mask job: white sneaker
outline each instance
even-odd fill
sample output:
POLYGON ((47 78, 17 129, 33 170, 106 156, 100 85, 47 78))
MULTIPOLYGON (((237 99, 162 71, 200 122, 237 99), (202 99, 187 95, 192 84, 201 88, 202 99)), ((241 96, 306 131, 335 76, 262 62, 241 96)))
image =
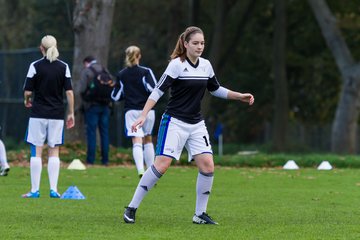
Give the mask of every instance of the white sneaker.
POLYGON ((9 171, 10 171, 10 168, 1 168, 0 172, 0 176, 7 176, 9 171))
POLYGON ((217 224, 215 225, 219 224, 213 220, 212 219, 207 213, 203 212, 202 214, 198 216, 196 215, 193 216, 193 223, 198 224, 217 224))

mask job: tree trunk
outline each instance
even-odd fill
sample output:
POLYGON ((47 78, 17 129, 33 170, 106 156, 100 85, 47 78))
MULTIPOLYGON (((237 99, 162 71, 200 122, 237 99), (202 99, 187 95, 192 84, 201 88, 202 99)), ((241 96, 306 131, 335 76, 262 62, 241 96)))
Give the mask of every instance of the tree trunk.
POLYGON ((330 10, 325 0, 308 0, 309 3, 314 13, 326 42, 335 60, 342 77, 342 82, 340 98, 337 106, 336 113, 332 128, 331 150, 335 153, 347 153, 351 154, 356 152, 356 142, 357 122, 359 114, 359 106, 360 100, 359 96, 360 90, 360 73, 359 65, 356 65, 345 41, 336 23, 336 19, 330 10))
MULTIPOLYGON (((221 43, 223 38, 223 30, 225 19, 225 15, 227 10, 228 10, 225 6, 226 4, 224 0, 217 0, 216 3, 216 11, 215 24, 214 29, 212 35, 211 44, 209 52, 209 60, 210 60, 215 73, 216 74, 217 74, 218 62, 220 60, 219 57, 221 53, 221 49, 222 45, 221 43)), ((210 108, 211 103, 211 99, 210 95, 206 90, 202 103, 202 113, 205 118, 208 114, 210 108)))
POLYGON ((182 9, 178 7, 183 3, 183 0, 174 0, 170 2, 168 11, 169 13, 169 20, 167 23, 167 29, 168 27, 167 35, 167 39, 169 39, 167 47, 167 60, 169 60, 172 52, 177 42, 178 38, 180 35, 185 29, 178 17, 183 15, 182 9))
POLYGON ((74 10, 73 22, 75 42, 74 45, 74 54, 72 76, 75 99, 75 115, 76 121, 75 128, 70 131, 68 138, 71 140, 77 140, 84 141, 84 121, 82 112, 80 111, 82 103, 80 95, 80 87, 79 83, 81 70, 83 69, 82 59, 88 55, 93 55, 102 65, 107 66, 107 63, 109 52, 110 35, 114 10, 115 0, 77 0, 74 10))
MULTIPOLYGON (((215 22, 216 22, 212 36, 210 49, 209 52, 209 58, 211 62, 216 75, 218 76, 221 75, 222 68, 232 59, 234 51, 234 47, 238 42, 255 4, 256 0, 249 0, 244 3, 239 3, 236 1, 230 1, 218 0, 216 7, 216 15, 215 22), (231 42, 231 43, 226 45, 222 44, 223 40, 224 32, 224 27, 227 23, 226 18, 226 14, 228 14, 229 9, 236 8, 240 8, 239 4, 243 5, 241 13, 237 17, 238 21, 237 25, 237 29, 231 42)), ((207 91, 202 102, 202 112, 204 116, 207 116, 210 109, 211 103, 211 96, 207 91)), ((220 79, 220 85, 221 83, 221 77, 220 79)), ((206 43, 208 41, 205 39, 206 43)))
POLYGON ((275 95, 274 104, 273 132, 272 136, 273 142, 273 150, 278 151, 282 151, 286 149, 286 144, 287 128, 289 107, 288 90, 286 74, 286 55, 285 51, 286 47, 286 5, 285 0, 275 0, 275 23, 274 28, 273 51, 273 61, 274 83, 274 91, 275 95))
POLYGON ((188 22, 189 26, 197 26, 198 24, 200 4, 199 0, 188 0, 189 7, 188 10, 189 18, 188 22))
POLYGON ((220 61, 220 57, 222 46, 221 41, 222 43, 223 37, 223 32, 226 15, 225 15, 228 10, 226 7, 226 2, 223 0, 217 0, 216 7, 216 12, 215 23, 211 41, 210 51, 209 54, 209 58, 211 62, 215 72, 217 72, 218 66, 218 62, 220 61))
MULTIPOLYGON (((217 71, 221 72, 223 67, 225 66, 227 62, 233 58, 236 51, 234 51, 234 46, 238 44, 239 44, 240 38, 243 34, 244 29, 247 22, 252 16, 253 11, 255 6, 257 2, 256 0, 247 0, 244 4, 242 0, 243 5, 241 13, 237 15, 238 22, 237 23, 236 31, 232 40, 227 46, 225 52, 224 50, 221 58, 218 62, 217 71)), ((238 8, 240 7, 236 6, 237 2, 232 6, 228 6, 228 8, 238 8)))

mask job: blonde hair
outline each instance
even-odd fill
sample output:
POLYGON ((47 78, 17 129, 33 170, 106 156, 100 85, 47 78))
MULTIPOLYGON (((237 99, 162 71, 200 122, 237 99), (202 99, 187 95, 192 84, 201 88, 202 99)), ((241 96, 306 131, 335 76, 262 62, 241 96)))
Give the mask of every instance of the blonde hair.
POLYGON ((177 42, 175 47, 170 57, 170 59, 174 59, 178 57, 180 57, 181 61, 184 61, 186 56, 186 49, 184 45, 184 41, 189 42, 192 35, 198 33, 203 34, 203 32, 199 27, 191 26, 190 26, 181 34, 180 35, 177 42))
POLYGON ((46 58, 51 62, 55 61, 58 58, 59 54, 57 47, 57 43, 56 38, 50 35, 47 35, 43 37, 41 41, 41 45, 44 49, 46 58))
POLYGON ((136 46, 129 46, 125 51, 126 56, 125 59, 125 66, 130 67, 134 66, 134 65, 138 64, 137 60, 138 60, 141 54, 140 48, 136 46))

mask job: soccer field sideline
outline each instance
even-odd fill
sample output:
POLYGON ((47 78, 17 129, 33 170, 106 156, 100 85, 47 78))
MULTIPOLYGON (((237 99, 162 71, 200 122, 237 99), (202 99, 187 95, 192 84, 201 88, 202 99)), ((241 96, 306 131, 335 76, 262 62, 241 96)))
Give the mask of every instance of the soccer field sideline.
POLYGON ((138 210, 136 225, 125 225, 122 220, 123 207, 127 205, 138 182, 134 167, 118 167, 107 168, 89 168, 84 171, 73 171, 61 169, 58 191, 63 192, 70 186, 76 185, 85 196, 86 200, 62 200, 49 198, 47 172, 45 168, 43 169, 41 186, 41 197, 37 199, 23 199, 19 197, 30 188, 29 168, 23 167, 13 167, 8 177, 0 178, 0 199, 2 216, 0 224, 1 239, 46 239, 51 238, 84 239, 194 239, 202 238, 213 239, 358 239, 360 235, 357 203, 360 196, 359 188, 360 184, 359 176, 360 170, 354 169, 336 169, 329 171, 319 171, 314 169, 288 170, 264 168, 238 168, 216 167, 214 184, 208 207, 208 213, 219 222, 219 226, 200 226, 192 224, 191 220, 195 205, 195 186, 197 169, 192 167, 172 167, 149 193, 138 210))

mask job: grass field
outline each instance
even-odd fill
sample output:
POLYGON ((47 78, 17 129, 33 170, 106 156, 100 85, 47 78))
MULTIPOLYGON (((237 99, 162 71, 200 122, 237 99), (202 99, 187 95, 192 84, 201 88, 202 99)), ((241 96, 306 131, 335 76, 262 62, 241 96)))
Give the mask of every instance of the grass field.
POLYGON ((43 168, 41 187, 41 197, 37 199, 21 199, 21 195, 30 189, 29 167, 13 167, 8 177, 0 177, 0 239, 210 239, 360 239, 360 210, 359 206, 360 192, 360 169, 337 169, 329 171, 318 171, 314 169, 305 169, 293 171, 265 168, 216 168, 214 184, 207 211, 219 224, 218 226, 196 225, 191 223, 195 202, 195 186, 197 171, 194 167, 172 167, 149 193, 138 210, 136 224, 130 225, 122 222, 123 207, 128 204, 138 182, 135 169, 130 167, 90 168, 84 171, 61 169, 58 191, 63 192, 71 185, 76 185, 85 196, 86 200, 62 200, 49 198, 49 187, 46 168, 43 168))

